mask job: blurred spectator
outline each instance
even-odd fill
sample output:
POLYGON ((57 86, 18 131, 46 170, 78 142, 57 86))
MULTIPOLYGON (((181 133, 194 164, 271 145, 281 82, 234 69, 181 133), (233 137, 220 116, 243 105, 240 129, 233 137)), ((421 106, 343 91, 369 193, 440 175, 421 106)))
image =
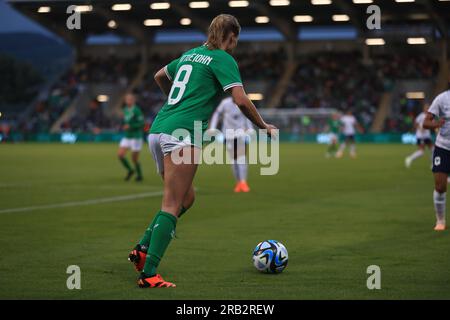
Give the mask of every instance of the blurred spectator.
POLYGON ((94 57, 84 56, 80 57, 74 67, 74 70, 82 82, 103 83, 118 83, 125 87, 136 74, 138 70, 140 61, 140 57, 139 55, 129 58, 120 58, 113 55, 102 57, 94 57))
POLYGON ((30 133, 48 132, 53 124, 62 114, 70 104, 73 99, 77 94, 80 88, 78 77, 71 69, 52 87, 47 98, 38 102, 28 117, 23 122, 19 124, 21 130, 30 133))
POLYGON ((280 50, 272 51, 261 51, 247 50, 241 53, 237 53, 235 57, 238 63, 242 78, 244 82, 250 80, 261 80, 275 82, 278 80, 284 71, 284 63, 281 63, 286 60, 286 54, 283 48, 278 49, 280 50))
MULTIPOLYGON (((351 109, 365 129, 369 129, 373 121, 382 93, 393 89, 398 79, 429 79, 435 77, 438 69, 437 62, 425 56, 403 55, 380 55, 374 57, 371 65, 364 64, 360 52, 333 53, 325 52, 298 57, 299 65, 283 97, 279 106, 285 108, 333 108, 339 110, 351 109)), ((104 57, 81 56, 71 69, 64 75, 50 91, 48 97, 38 103, 28 118, 17 126, 21 131, 33 133, 48 132, 55 121, 60 117, 83 87, 90 83, 107 83, 116 84, 123 88, 127 87, 139 71, 140 55, 128 58, 111 55, 104 57)), ((253 80, 266 82, 268 87, 273 87, 283 74, 286 60, 286 54, 283 49, 269 51, 243 50, 235 55, 244 82, 253 80)), ((164 103, 166 98, 154 81, 153 76, 160 68, 179 56, 180 52, 173 54, 154 54, 149 57, 147 73, 140 84, 134 89, 138 103, 142 107, 148 126, 164 103)), ((103 110, 104 104, 97 102, 93 96, 85 114, 78 114, 61 125, 64 130, 95 132, 103 130, 118 130, 121 121, 103 110)), ((410 125, 410 121, 417 112, 417 101, 403 99, 399 102, 401 113, 393 116, 386 121, 385 130, 402 130, 410 125)), ((316 122, 305 123, 306 117, 300 127, 309 132, 321 132, 321 124, 316 122)), ((292 125, 297 121, 291 121, 292 125)))
MULTIPOLYGON (((352 109, 358 119, 365 129, 370 129, 382 93, 393 89, 396 79, 429 79, 436 75, 439 66, 435 61, 425 56, 401 55, 389 55, 377 56, 373 58, 373 64, 367 65, 362 62, 362 56, 358 51, 348 53, 322 53, 300 58, 300 63, 294 76, 281 102, 280 107, 295 108, 299 107, 310 108, 332 108, 342 111, 348 108, 352 109)), ((402 110, 412 115, 416 107, 411 101, 403 101, 402 110)), ((408 125, 407 121, 408 117, 401 116, 403 124, 408 125)), ((389 127, 394 123, 390 120, 389 127)))

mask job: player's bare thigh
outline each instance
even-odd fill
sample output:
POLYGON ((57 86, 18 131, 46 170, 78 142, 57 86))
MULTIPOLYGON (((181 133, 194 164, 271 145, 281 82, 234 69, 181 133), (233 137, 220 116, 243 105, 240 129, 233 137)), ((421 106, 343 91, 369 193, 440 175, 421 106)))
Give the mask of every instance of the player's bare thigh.
POLYGON ((128 148, 124 147, 119 147, 118 152, 118 156, 120 157, 124 157, 126 155, 128 148))
POLYGON ((164 192, 162 204, 162 211, 178 216, 181 207, 186 196, 189 192, 191 187, 193 190, 192 184, 198 165, 198 161, 200 154, 200 149, 195 147, 189 146, 191 147, 185 147, 180 150, 172 151, 178 153, 179 156, 186 160, 182 163, 175 163, 173 160, 172 153, 165 156, 164 159, 164 192))
MULTIPOLYGON (((185 195, 183 200, 182 205, 185 209, 189 209, 193 204, 195 200, 196 195, 195 194, 195 189, 193 184, 192 182, 188 190, 185 195)), ((163 182, 164 184, 164 173, 163 171, 160 175, 163 182)))

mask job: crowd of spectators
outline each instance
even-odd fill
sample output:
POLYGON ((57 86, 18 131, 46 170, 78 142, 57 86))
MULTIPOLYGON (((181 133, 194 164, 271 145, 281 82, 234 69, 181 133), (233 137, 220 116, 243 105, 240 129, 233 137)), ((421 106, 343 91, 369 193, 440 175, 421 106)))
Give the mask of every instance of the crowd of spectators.
POLYGON ((316 54, 300 58, 300 61, 295 74, 289 85, 280 105, 283 107, 292 108, 300 107, 307 108, 331 108, 343 111, 343 110, 352 109, 354 113, 359 115, 361 124, 366 127, 370 125, 373 115, 377 108, 380 97, 380 94, 383 90, 381 78, 378 77, 376 67, 364 64, 359 53, 354 52, 352 53, 326 53, 316 54))
POLYGON ((96 57, 84 56, 80 57, 74 67, 74 69, 78 75, 81 81, 89 83, 118 83, 125 86, 136 74, 138 70, 140 61, 141 59, 139 54, 131 57, 118 57, 115 55, 96 57))
POLYGON ((398 105, 398 111, 389 116, 385 121, 384 130, 388 132, 395 132, 399 133, 410 132, 415 132, 414 127, 414 121, 417 115, 422 112, 425 101, 421 99, 409 99, 405 96, 401 96, 396 102, 398 105))
POLYGON ((283 73, 286 59, 286 52, 281 48, 273 51, 257 51, 252 49, 239 52, 235 55, 236 60, 237 60, 243 81, 258 80, 270 81, 272 83, 277 81, 283 73))
MULTIPOLYGON (((387 81, 392 81, 400 79, 433 79, 437 74, 439 66, 436 60, 431 59, 425 55, 386 55, 377 57, 377 64, 382 72, 381 76, 387 81)), ((388 116, 385 122, 384 130, 388 132, 396 132, 400 133, 404 132, 413 131, 415 117, 422 112, 425 101, 421 99, 409 99, 403 94, 394 98, 393 106, 394 112, 388 116)))
POLYGON ((154 80, 154 75, 158 70, 178 57, 178 55, 168 54, 161 54, 155 53, 150 56, 148 60, 147 71, 143 80, 134 91, 137 97, 137 103, 142 110, 146 119, 146 122, 151 123, 156 114, 163 105, 166 98, 154 80))
POLYGON ((51 129, 52 124, 58 119, 70 104, 72 100, 77 94, 81 86, 79 78, 76 73, 75 74, 72 69, 62 76, 50 90, 48 96, 44 99, 38 101, 26 118, 18 123, 20 132, 32 133, 47 132, 51 129))
POLYGON ((70 131, 83 132, 100 133, 104 128, 108 128, 112 129, 119 130, 120 122, 113 118, 106 116, 107 112, 106 113, 107 103, 98 101, 95 97, 89 101, 88 108, 86 114, 76 114, 72 117, 66 121, 61 124, 62 131, 70 131))
MULTIPOLYGON (((120 85, 125 88, 132 78, 137 72, 139 63, 139 56, 135 56, 130 58, 119 58, 113 55, 103 57, 93 57, 83 56, 79 57, 75 64, 58 80, 50 90, 45 99, 39 100, 30 113, 24 120, 17 123, 17 130, 26 133, 31 133, 48 132, 54 123, 70 105, 77 93, 90 83, 111 83, 120 85)), ((77 115, 62 125, 62 129, 74 129, 82 131, 92 131, 96 128, 107 127, 111 127, 111 120, 104 116, 102 104, 93 97, 89 104, 87 114, 77 115)))
MULTIPOLYGON (((395 81, 401 79, 430 79, 436 75, 439 66, 435 61, 425 56, 399 55, 390 55, 376 56, 368 62, 363 61, 362 55, 358 52, 349 53, 322 53, 300 58, 300 62, 295 74, 279 106, 290 108, 302 107, 307 108, 332 108, 342 111, 349 109, 353 111, 364 128, 368 129, 372 124, 382 93, 393 89, 395 81)), ((412 102, 407 100, 401 100, 403 110, 407 110, 412 102)))
POLYGON ((388 54, 384 55, 378 55, 373 59, 375 67, 380 73, 380 77, 393 80, 404 79, 431 79, 437 74, 439 66, 437 61, 425 55, 397 54, 388 54))
MULTIPOLYGON (((306 55, 298 57, 299 64, 279 105, 284 108, 331 108, 343 111, 350 108, 363 126, 368 129, 372 123, 382 92, 391 90, 396 79, 430 79, 436 75, 438 67, 436 62, 425 56, 401 55, 382 55, 374 57, 369 62, 364 61, 360 52, 332 53, 327 52, 306 55)), ((48 132, 53 124, 63 113, 80 90, 89 83, 107 83, 116 84, 125 88, 136 75, 139 69, 140 57, 120 58, 112 56, 96 57, 81 56, 74 65, 51 89, 47 98, 39 101, 26 120, 19 123, 18 130, 29 133, 48 132)), ((281 49, 273 51, 256 51, 250 49, 235 53, 243 81, 266 81, 269 88, 274 86, 283 73, 287 54, 281 49)), ((164 103, 166 97, 162 93, 152 77, 163 66, 178 57, 180 53, 154 54, 148 58, 148 71, 143 80, 135 89, 138 104, 143 110, 147 123, 151 123, 154 117, 164 103)), ((104 109, 107 104, 98 101, 93 96, 88 107, 88 112, 74 116, 62 125, 62 129, 93 132, 100 129, 117 130, 120 126, 120 119, 107 116, 104 109)), ((410 125, 410 120, 417 112, 414 102, 407 99, 400 100, 402 113, 397 117, 390 117, 386 123, 386 130, 410 125)))

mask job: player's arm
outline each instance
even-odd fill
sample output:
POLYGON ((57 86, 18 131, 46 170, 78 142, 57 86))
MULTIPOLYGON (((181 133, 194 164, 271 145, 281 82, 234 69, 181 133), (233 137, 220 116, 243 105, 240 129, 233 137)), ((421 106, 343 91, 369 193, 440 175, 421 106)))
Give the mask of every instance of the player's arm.
POLYGON ((439 128, 442 127, 445 122, 445 118, 441 118, 438 120, 435 119, 435 115, 433 113, 427 112, 424 120, 422 126, 425 129, 429 129, 434 130, 439 128))
POLYGON ((168 96, 172 85, 172 82, 168 77, 165 71, 165 67, 163 68, 161 68, 154 76, 154 78, 161 91, 167 96, 168 96))
POLYGON ((155 80, 157 84, 163 93, 167 96, 169 95, 171 88, 173 80, 174 79, 177 68, 180 58, 179 58, 172 61, 164 67, 157 72, 154 77, 155 80))
POLYGON ((224 91, 231 93, 234 103, 240 108, 241 112, 259 128, 266 129, 269 135, 275 134, 276 127, 272 125, 267 124, 262 118, 251 101, 246 94, 243 88, 238 66, 235 60, 229 55, 225 53, 218 60, 213 60, 210 66, 212 71, 221 85, 224 91))
POLYGON ((249 99, 242 86, 235 86, 231 88, 231 94, 234 102, 240 109, 242 113, 260 129, 266 129, 271 136, 274 129, 276 131, 276 127, 265 122, 250 99, 249 99))
POLYGON ((254 131, 253 124, 247 117, 246 120, 246 131, 254 131))

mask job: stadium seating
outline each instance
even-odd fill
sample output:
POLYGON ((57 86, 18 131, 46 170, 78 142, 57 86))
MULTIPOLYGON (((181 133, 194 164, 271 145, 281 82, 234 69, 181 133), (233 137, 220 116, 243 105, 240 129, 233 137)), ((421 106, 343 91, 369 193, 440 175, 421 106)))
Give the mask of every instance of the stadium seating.
MULTIPOLYGON (((132 77, 136 74, 138 67, 139 57, 135 57, 126 59, 113 56, 109 56, 102 58, 96 58, 85 56, 79 58, 72 68, 59 79, 51 89, 47 97, 38 102, 31 112, 23 122, 17 124, 16 130, 26 133, 32 133, 47 132, 51 130, 53 124, 71 104, 79 92, 89 92, 85 89, 92 84, 107 83, 116 84, 126 86, 132 77)), ((88 99, 88 103, 84 107, 86 111, 76 115, 61 123, 61 130, 89 131, 93 131, 97 128, 108 127, 112 127, 110 119, 103 114, 102 103, 96 101, 96 97, 93 96, 88 99)))
POLYGON ((32 111, 19 125, 20 130, 27 133, 32 133, 47 132, 50 130, 51 126, 61 115, 79 91, 80 87, 80 80, 78 75, 71 70, 69 70, 51 89, 46 99, 40 100, 34 107, 32 111))
MULTIPOLYGON (((393 84, 395 81, 400 82, 428 82, 428 88, 434 84, 439 68, 438 63, 432 59, 424 55, 390 55, 378 57, 378 66, 382 71, 382 76, 385 83, 393 84)), ((388 89, 394 89, 394 94, 392 105, 392 113, 385 119, 384 131, 391 132, 406 132, 412 130, 415 117, 422 111, 424 100, 418 99, 411 99, 407 97, 403 91, 396 92, 395 88, 385 88, 388 89)), ((430 98, 433 94, 433 89, 431 87, 425 100, 429 103, 430 98)), ((427 87, 427 85, 421 84, 422 88, 427 87)))
MULTIPOLYGON (((312 108, 333 108, 341 111, 350 109, 354 112, 365 129, 369 129, 373 121, 382 93, 393 89, 397 80, 406 79, 431 79, 436 76, 437 68, 437 62, 423 56, 399 55, 383 55, 373 57, 369 63, 364 63, 362 56, 358 51, 348 53, 323 53, 299 58, 300 62, 296 72, 281 102, 281 106, 291 108, 301 107, 312 108)), ((409 103, 419 103, 410 101, 409 103)))
MULTIPOLYGON (((297 57, 298 66, 277 107, 288 108, 333 108, 339 110, 352 109, 363 126, 368 130, 373 121, 382 93, 393 90, 396 81, 404 79, 433 79, 436 75, 438 67, 436 62, 425 56, 383 54, 375 56, 369 61, 364 61, 360 52, 321 52, 297 57)), ((110 111, 112 104, 98 101, 94 91, 85 90, 91 85, 102 83, 118 88, 124 93, 129 84, 139 71, 140 65, 140 56, 122 57, 112 55, 101 58, 86 55, 79 57, 77 62, 56 84, 50 91, 48 97, 38 103, 33 111, 24 122, 18 124, 15 130, 29 133, 48 132, 79 93, 83 91, 86 96, 77 112, 60 124, 58 130, 66 130, 88 132, 98 132, 102 130, 116 131, 120 129, 121 115, 110 111)), ((282 61, 286 61, 286 53, 281 49, 272 51, 244 50, 236 53, 243 80, 250 88, 257 88, 264 93, 275 86, 285 71, 282 61)), ((150 123, 163 103, 165 98, 153 80, 153 76, 158 69, 178 56, 179 52, 168 54, 154 53, 149 56, 144 77, 133 89, 137 96, 138 103, 144 111, 147 123, 150 123)), ((401 110, 387 118, 384 130, 401 131, 409 127, 412 119, 420 108, 418 102, 401 98, 393 101, 401 106, 393 110, 401 110)), ((266 107, 267 99, 258 103, 258 107, 266 107)))

